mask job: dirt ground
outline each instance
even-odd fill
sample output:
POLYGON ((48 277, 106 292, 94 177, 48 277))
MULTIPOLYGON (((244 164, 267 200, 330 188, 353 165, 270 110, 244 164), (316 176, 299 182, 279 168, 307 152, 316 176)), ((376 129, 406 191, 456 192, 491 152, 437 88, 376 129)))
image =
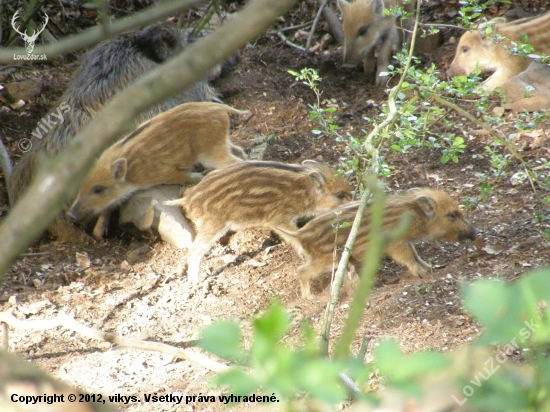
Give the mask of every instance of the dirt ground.
MULTIPOLYGON (((201 265, 202 286, 197 291, 190 288, 183 272, 186 251, 154 239, 134 239, 126 235, 99 242, 90 238, 71 244, 46 239, 28 249, 16 262, 0 283, 0 310, 12 309, 20 320, 50 319, 65 311, 87 326, 127 337, 156 341, 183 347, 199 337, 200 328, 222 319, 234 319, 246 326, 277 297, 293 315, 293 327, 286 340, 295 343, 301 321, 308 318, 319 329, 330 288, 330 276, 324 276, 313 282, 314 300, 301 299, 295 272, 301 261, 292 248, 267 231, 251 230, 234 234, 226 245, 216 244, 201 265)), ((368 354, 378 339, 393 336, 407 353, 431 348, 444 353, 470 343, 480 334, 480 328, 461 308, 459 285, 483 278, 515 280, 534 268, 550 266, 550 240, 542 235, 550 226, 548 203, 542 202, 550 193, 548 186, 537 185, 535 193, 528 182, 518 184, 509 178, 522 167, 517 163, 510 164, 507 176, 492 179, 493 193, 466 213, 488 244, 500 246, 499 254, 476 249, 473 243, 456 244, 428 242, 418 245, 419 254, 438 268, 424 280, 410 276, 403 267, 384 259, 352 349, 357 350, 363 336, 373 338, 368 354)), ((310 158, 337 166, 346 160, 345 145, 330 138, 317 139, 312 130, 315 124, 309 117, 307 104, 314 104, 314 92, 293 80, 287 69, 317 68, 321 77, 322 107, 337 106, 336 119, 341 134, 363 135, 360 129, 371 130, 364 118, 377 118, 386 95, 383 89, 368 85, 362 72, 341 69, 341 49, 332 44, 327 50, 306 54, 282 44, 271 36, 265 36, 242 51, 240 62, 229 75, 215 83, 225 103, 254 112, 252 119, 233 128, 232 140, 247 150, 256 137, 274 135, 264 159, 297 163, 310 158)), ((10 335, 10 350, 41 367, 45 371, 91 393, 131 395, 155 394, 216 395, 221 392, 207 385, 212 373, 191 363, 162 354, 118 347, 88 339, 74 332, 59 328, 45 331, 13 330, 10 335)), ((383 180, 390 192, 419 186, 438 187, 450 193, 459 203, 479 196, 479 186, 492 171, 489 159, 483 155, 490 137, 472 133, 476 127, 452 113, 446 118, 456 125, 452 132, 465 137, 467 146, 458 163, 441 164, 441 150, 414 148, 404 155, 383 148, 382 153, 393 170, 383 180)), ((21 154, 16 143, 31 132, 61 94, 79 62, 54 67, 41 65, 33 71, 19 70, 6 81, 37 77, 45 81, 40 97, 18 111, 0 107, 0 132, 15 162, 21 154)), ((224 406, 217 403, 194 403, 185 405, 131 403, 116 405, 123 411, 220 411, 224 406)), ((550 156, 549 138, 534 146, 533 137, 523 134, 512 142, 529 165, 550 156)), ((443 73, 454 54, 454 45, 447 43, 428 56, 421 56, 426 64, 434 61, 443 73)), ((332 336, 338 336, 348 313, 349 298, 344 295, 336 308, 332 336)), ((7 214, 6 195, 2 189, 1 218, 7 214)), ((432 136, 446 130, 440 123, 431 125, 432 136)), ((505 113, 511 133, 517 114, 505 113)), ((234 411, 257 410, 254 404, 234 407, 234 411)), ((536 129, 550 130, 548 120, 536 129)), ((457 102, 468 109, 468 102, 457 102)))

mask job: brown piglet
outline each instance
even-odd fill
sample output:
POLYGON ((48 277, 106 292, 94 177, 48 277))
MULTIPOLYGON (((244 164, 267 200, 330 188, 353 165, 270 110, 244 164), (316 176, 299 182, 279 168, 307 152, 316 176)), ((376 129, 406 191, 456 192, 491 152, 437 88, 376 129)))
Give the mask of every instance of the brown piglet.
POLYGON ((166 203, 172 205, 181 205, 187 218, 193 223, 196 235, 188 253, 188 277, 191 283, 196 284, 199 280, 199 271, 202 258, 209 250, 214 242, 227 232, 252 228, 262 228, 271 229, 277 226, 290 230, 296 230, 295 222, 298 218, 330 209, 351 199, 351 188, 344 177, 337 176, 335 170, 314 161, 304 161, 301 165, 272 162, 248 161, 232 165, 209 174, 197 185, 187 190, 182 199, 166 203))
POLYGON ((204 175, 192 172, 194 164, 201 163, 205 168, 216 169, 244 160, 246 156, 241 148, 232 144, 229 139, 230 114, 249 115, 249 111, 241 111, 222 104, 205 102, 183 104, 158 115, 141 125, 133 132, 109 148, 102 154, 82 185, 76 199, 67 214, 68 219, 74 223, 86 220, 95 215, 102 214, 94 230, 94 236, 102 237, 109 211, 124 201, 134 192, 161 184, 180 184, 197 183, 204 175))
POLYGON ((403 24, 408 29, 411 25, 411 19, 397 21, 392 14, 386 15, 383 9, 401 6, 410 13, 414 7, 414 1, 410 1, 406 4, 400 0, 356 0, 350 3, 345 0, 338 0, 338 5, 342 13, 342 23, 344 35, 344 67, 355 67, 358 63, 363 62, 364 71, 369 78, 375 77, 373 83, 380 87, 386 83, 388 78, 379 76, 383 72, 387 72, 393 48, 401 46, 401 39, 407 37, 401 35, 397 25, 403 24), (378 49, 377 56, 374 55, 378 49))
POLYGON ((485 27, 493 26, 492 31, 496 36, 487 36, 481 26, 475 29, 465 32, 459 40, 455 56, 447 72, 448 77, 469 75, 478 67, 481 74, 492 74, 480 85, 481 89, 489 92, 501 86, 513 77, 526 70, 533 61, 513 53, 513 49, 526 38, 528 42, 534 49, 532 55, 550 55, 550 12, 538 16, 530 17, 507 23, 503 18, 496 18, 484 24, 485 27))
MULTIPOLYGON (((420 258, 415 250, 414 243, 427 240, 447 240, 453 242, 476 238, 477 230, 464 217, 456 201, 441 190, 423 189, 413 189, 402 194, 392 195, 385 199, 383 227, 385 231, 395 229, 404 214, 409 213, 412 218, 406 233, 403 237, 388 244, 385 250, 390 257, 407 268, 413 274, 419 276, 431 270, 431 266, 420 258)), ((310 280, 332 268, 334 247, 338 249, 338 257, 347 240, 351 227, 341 228, 334 232, 334 223, 341 222, 353 223, 360 202, 354 201, 317 216, 297 231, 290 231, 279 227, 274 230, 295 247, 297 251, 307 262, 297 270, 303 297, 311 298, 310 280)), ((367 209, 363 218, 355 244, 353 248, 350 263, 359 264, 362 260, 368 245, 369 221, 369 210, 367 209)))

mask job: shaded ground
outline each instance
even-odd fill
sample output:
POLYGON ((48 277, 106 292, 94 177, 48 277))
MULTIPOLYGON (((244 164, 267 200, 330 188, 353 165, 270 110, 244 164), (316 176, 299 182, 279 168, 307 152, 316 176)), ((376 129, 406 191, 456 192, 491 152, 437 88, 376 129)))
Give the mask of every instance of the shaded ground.
MULTIPOLYGON (((202 275, 211 274, 197 291, 191 291, 182 272, 186 253, 165 243, 124 237, 98 242, 89 238, 75 245, 45 240, 31 248, 15 263, 0 285, 0 309, 12 308, 19 319, 47 319, 64 310, 87 326, 129 337, 159 341, 180 346, 199 337, 198 329, 220 319, 234 318, 246 325, 276 297, 292 313, 294 327, 287 339, 295 342, 301 320, 310 319, 314 327, 319 327, 328 296, 330 277, 324 276, 313 283, 314 300, 301 299, 295 272, 301 262, 293 250, 266 231, 248 231, 235 234, 226 245, 216 244, 202 264, 202 275)), ((418 253, 438 267, 427 279, 413 278, 401 267, 385 259, 357 335, 378 338, 394 335, 406 352, 427 349, 450 351, 473 340, 481 332, 471 318, 460 309, 459 284, 481 278, 516 279, 531 269, 550 265, 549 241, 541 233, 549 229, 548 212, 542 201, 550 191, 540 186, 535 194, 527 181, 515 186, 508 176, 491 180, 494 193, 467 214, 489 244, 501 243, 506 251, 494 255, 475 249, 472 243, 460 245, 437 243, 419 244, 418 253)), ((311 132, 314 124, 309 118, 307 104, 315 102, 312 90, 294 82, 287 69, 317 68, 323 80, 321 84, 323 106, 337 106, 336 121, 342 128, 340 132, 361 136, 361 129, 371 130, 363 118, 376 118, 385 97, 384 90, 368 85, 360 72, 339 69, 340 51, 334 47, 325 52, 308 55, 264 39, 244 50, 236 70, 216 84, 225 102, 238 108, 251 110, 255 116, 232 132, 233 140, 247 149, 255 137, 275 134, 264 159, 288 162, 317 159, 336 166, 346 161, 345 145, 330 138, 316 139, 311 132)), ((107 343, 97 343, 65 330, 34 331, 14 330, 10 336, 10 349, 54 375, 93 393, 135 395, 147 393, 195 395, 220 393, 208 388, 209 373, 204 369, 166 355, 114 347, 107 343)), ((458 125, 453 133, 467 137, 467 148, 457 164, 442 165, 439 149, 413 149, 407 154, 383 152, 393 172, 383 180, 391 191, 420 186, 440 187, 460 202, 479 197, 479 186, 491 172, 490 161, 484 155, 488 137, 468 133, 477 128, 452 113, 446 118, 458 125)), ((74 72, 75 63, 55 68, 17 72, 16 78, 43 77, 45 86, 40 98, 18 111, 0 111, 0 132, 14 159, 18 158, 17 141, 23 136, 29 136, 37 121, 48 112, 74 72)), ((513 142, 528 163, 550 156, 548 139, 536 148, 530 146, 534 138, 523 135, 513 142)), ((136 403, 118 406, 125 410, 222 410, 221 404, 165 405, 136 403)), ((337 336, 347 316, 348 298, 343 296, 335 314, 333 332, 337 336)), ((433 54, 443 72, 453 53, 453 45, 445 45, 433 54)), ((256 410, 254 405, 241 405, 233 410, 256 410)), ((512 174, 522 168, 514 163, 506 170, 512 174)), ((443 125, 433 125, 433 135, 444 131, 443 125)), ((517 115, 505 114, 511 126, 517 115)), ((548 129, 549 121, 536 129, 548 129)), ((0 208, 7 203, 3 196, 0 208)))

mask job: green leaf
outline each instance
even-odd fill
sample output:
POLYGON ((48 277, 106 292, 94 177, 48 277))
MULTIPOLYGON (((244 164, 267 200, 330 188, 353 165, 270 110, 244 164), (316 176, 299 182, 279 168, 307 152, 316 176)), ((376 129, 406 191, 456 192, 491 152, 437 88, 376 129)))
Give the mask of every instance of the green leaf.
POLYGON ((243 354, 240 347, 241 335, 239 327, 236 323, 229 321, 222 321, 209 326, 202 331, 202 338, 198 341, 198 346, 224 359, 233 359, 240 360, 244 358, 243 354))
POLYGON ((288 327, 290 319, 288 315, 279 302, 275 302, 264 315, 254 321, 254 325, 256 334, 264 336, 269 341, 274 343, 280 340, 288 327))
POLYGON ((389 375, 398 368, 401 362, 402 354, 400 350, 395 342, 391 340, 387 340, 381 342, 375 350, 375 354, 376 364, 382 374, 389 375))
POLYGON ((487 329, 479 340, 480 343, 489 343, 493 342, 505 344, 520 336, 520 332, 525 326, 524 321, 528 320, 528 316, 525 303, 521 296, 516 285, 508 285, 502 282, 487 280, 480 280, 471 285, 463 288, 462 294, 464 298, 464 307, 478 320, 485 325, 487 329))
POLYGON ((537 409, 547 411, 547 407, 533 408, 532 395, 533 376, 529 372, 509 369, 502 369, 486 380, 480 379, 478 374, 477 379, 483 384, 475 389, 474 395, 469 399, 476 408, 476 410, 497 412, 518 411, 532 411, 537 409))
POLYGON ((490 183, 484 182, 486 183, 481 184, 480 187, 480 191, 482 198, 486 198, 490 196, 492 192, 492 187, 490 183))
POLYGON ((412 378, 420 376, 440 370, 449 365, 450 361, 440 353, 430 352, 423 352, 407 356, 403 359, 399 368, 394 372, 393 377, 396 380, 403 382, 409 381, 412 378))
POLYGON ((441 354, 433 352, 422 352, 408 356, 404 356, 397 345, 392 341, 381 342, 375 353, 376 364, 382 374, 385 375, 390 383, 406 383, 416 377, 443 369, 449 364, 449 360, 441 354))
POLYGON ((342 385, 340 385, 339 378, 339 373, 342 368, 342 365, 328 361, 324 359, 318 359, 309 361, 297 369, 299 385, 314 398, 326 401, 334 404, 343 400, 346 396, 346 392, 342 385))
POLYGON ((238 396, 244 396, 248 395, 257 389, 260 385, 251 375, 239 369, 233 368, 226 372, 220 373, 212 379, 212 384, 216 386, 223 386, 227 385, 231 390, 231 394, 238 396))
POLYGON ((550 301, 550 269, 538 269, 530 272, 518 282, 519 288, 524 291, 528 290, 530 293, 536 300, 535 302, 529 302, 537 305, 541 300, 550 301))

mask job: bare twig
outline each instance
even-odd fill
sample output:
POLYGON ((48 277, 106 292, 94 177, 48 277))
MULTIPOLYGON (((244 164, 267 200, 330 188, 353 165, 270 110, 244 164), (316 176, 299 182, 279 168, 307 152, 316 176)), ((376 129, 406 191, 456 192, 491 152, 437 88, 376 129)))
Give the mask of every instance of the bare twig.
POLYGON ((268 34, 273 34, 280 33, 278 32, 284 33, 288 31, 298 30, 309 26, 312 24, 313 20, 312 20, 305 23, 298 25, 291 26, 282 28, 280 29, 267 32, 265 33, 268 34))
POLYGON ((280 32, 277 32, 276 35, 281 39, 283 43, 289 45, 289 46, 297 49, 304 52, 306 51, 306 49, 288 40, 284 34, 280 32))
POLYGON ((351 343, 355 335, 356 330, 363 315, 368 297, 374 283, 374 278, 378 270, 386 245, 391 242, 402 237, 407 231, 411 218, 410 214, 406 214, 400 220, 396 228, 389 233, 383 232, 384 202, 385 195, 383 188, 379 184, 374 176, 369 176, 367 181, 369 190, 372 194, 372 203, 369 209, 370 213, 369 226, 368 248, 364 258, 359 283, 356 289, 351 303, 348 317, 345 323, 344 328, 335 346, 334 353, 334 357, 341 360, 346 359, 349 353, 351 343))
MULTIPOLYGON (((340 45, 344 45, 344 38, 342 26, 339 19, 333 11, 331 7, 322 7, 322 13, 325 20, 328 24, 330 28, 333 35, 340 45)), ((307 0, 307 3, 312 6, 315 6, 317 0, 307 0)))
POLYGON ((361 390, 349 376, 342 372, 338 374, 342 383, 346 388, 351 399, 355 399, 358 395, 363 394, 361 390))
POLYGON ((0 321, 1 344, 0 348, 4 351, 8 351, 9 345, 9 330, 8 325, 5 321, 0 321))
POLYGON ((210 370, 217 372, 226 371, 229 367, 206 356, 201 353, 178 348, 159 342, 144 341, 138 339, 121 337, 113 334, 97 330, 86 326, 77 321, 72 317, 63 312, 59 313, 56 318, 52 319, 30 320, 23 321, 16 318, 10 313, 6 312, 0 312, 0 323, 4 322, 13 328, 18 329, 29 329, 35 331, 40 331, 52 329, 58 327, 62 327, 76 332, 83 336, 93 339, 132 348, 165 353, 178 358, 184 359, 210 370))
POLYGON ((213 15, 218 11, 219 7, 218 0, 214 0, 210 5, 207 10, 205 14, 194 29, 193 32, 193 36, 198 36, 209 23, 213 15))
POLYGON ((367 336, 363 338, 361 344, 357 357, 362 360, 365 357, 368 347, 369 344, 372 339, 372 337, 371 336, 367 336))
POLYGON ((469 29, 459 26, 447 24, 431 23, 420 23, 419 26, 426 27, 435 27, 450 28, 463 30, 467 30, 469 29))
POLYGON ((515 158, 520 162, 523 167, 531 185, 533 192, 537 192, 531 176, 531 170, 523 158, 506 139, 502 138, 495 133, 492 128, 477 119, 465 110, 425 88, 423 88, 421 92, 417 89, 417 93, 421 94, 427 92, 430 97, 439 103, 452 109, 486 131, 495 141, 503 145, 512 155, 515 158))
POLYGON ((305 50, 307 52, 310 48, 312 39, 315 31, 322 12, 325 6, 326 6, 327 0, 322 0, 319 6, 319 9, 315 17, 306 43, 305 50))
POLYGON ((7 149, 0 139, 0 171, 3 173, 7 191, 8 197, 8 204, 11 204, 12 199, 10 187, 9 183, 8 183, 11 176, 12 170, 12 166, 7 149))

